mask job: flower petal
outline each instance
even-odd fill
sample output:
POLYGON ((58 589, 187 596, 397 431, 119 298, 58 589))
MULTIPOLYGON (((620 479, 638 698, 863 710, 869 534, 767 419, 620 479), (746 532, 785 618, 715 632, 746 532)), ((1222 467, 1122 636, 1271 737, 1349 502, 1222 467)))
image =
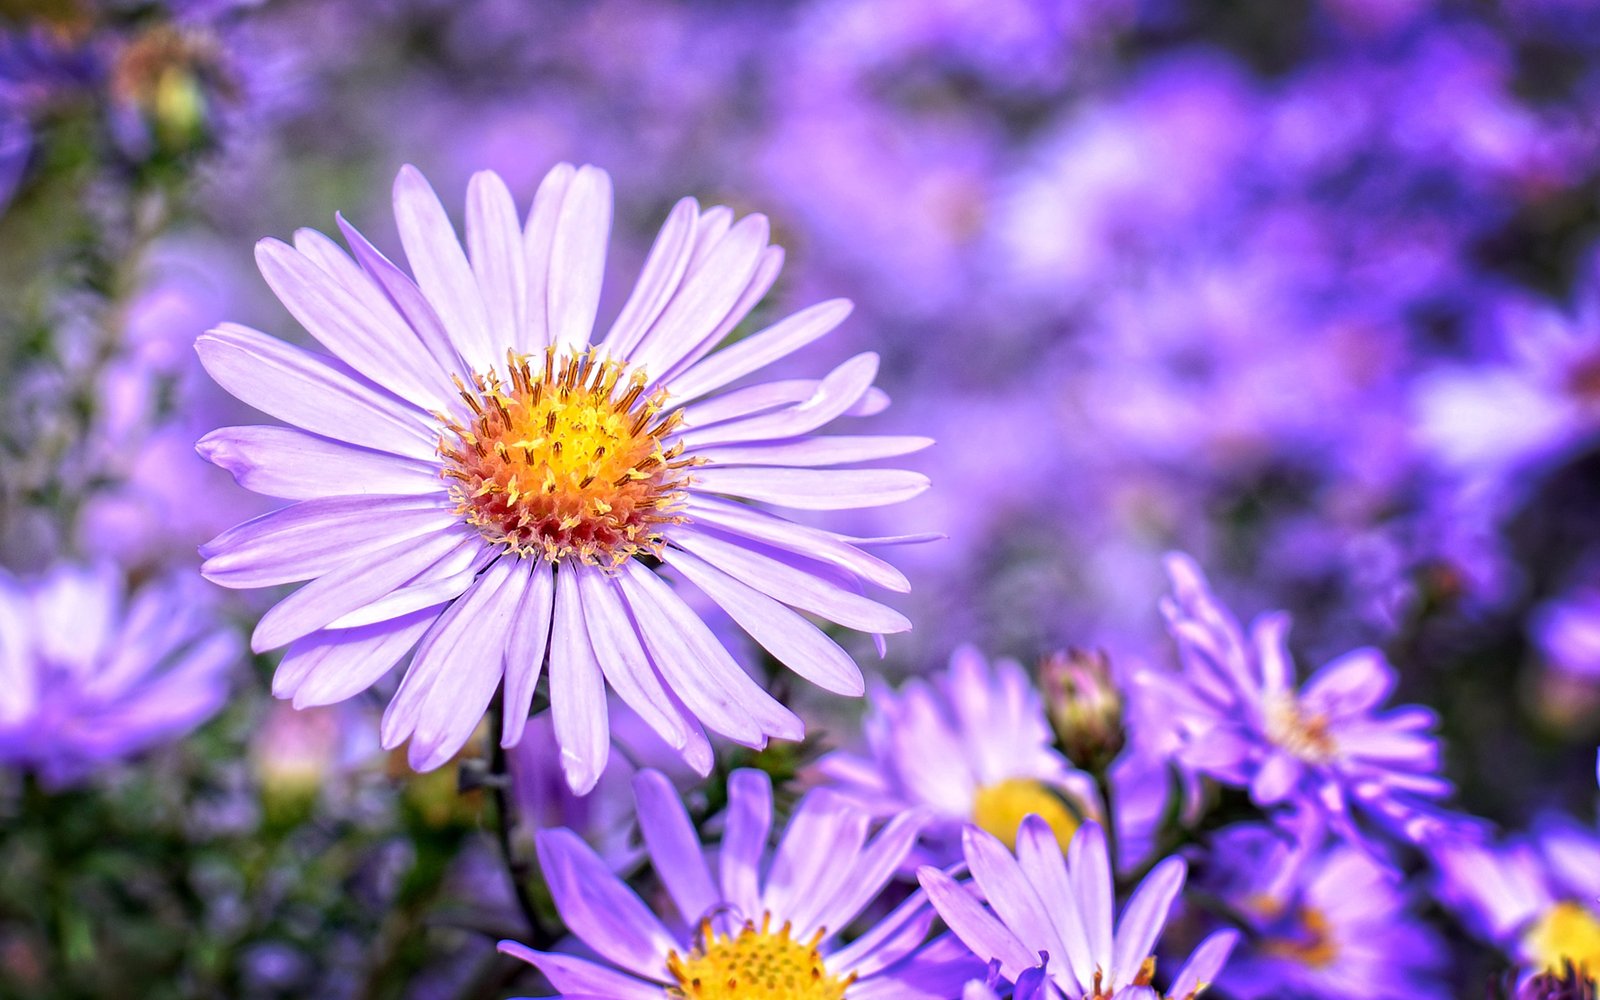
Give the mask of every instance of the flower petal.
POLYGON ((583 840, 567 829, 545 829, 535 833, 539 866, 562 921, 571 932, 601 956, 635 975, 664 982, 666 954, 680 947, 649 908, 605 864, 583 840))
POLYGON ((604 170, 585 165, 576 172, 563 197, 551 251, 547 296, 547 315, 551 343, 561 350, 580 348, 590 342, 598 309, 612 218, 612 190, 610 178, 604 170))
POLYGON ((203 436, 195 447, 202 457, 230 473, 240 485, 262 495, 302 500, 322 496, 431 494, 442 490, 435 464, 349 445, 293 428, 276 426, 222 427, 203 436))
POLYGON ((847 299, 834 299, 808 307, 712 355, 683 373, 665 382, 675 404, 680 405, 720 388, 747 374, 760 370, 830 332, 850 315, 854 305, 847 299))
POLYGON ((554 612, 550 644, 549 686, 555 733, 561 752, 561 764, 569 786, 575 794, 587 794, 596 785, 609 757, 609 715, 603 675, 588 634, 577 572, 564 568, 556 570, 554 612))
POLYGON ((429 183, 416 168, 408 164, 401 168, 393 187, 394 214, 404 250, 417 283, 440 318, 459 354, 476 371, 484 371, 495 364, 501 351, 492 341, 485 304, 471 266, 446 212, 429 183))
POLYGON ((660 771, 646 769, 635 775, 633 782, 640 829, 655 871, 670 894, 680 914, 689 926, 694 927, 722 900, 712 883, 699 838, 683 805, 680 793, 660 771))

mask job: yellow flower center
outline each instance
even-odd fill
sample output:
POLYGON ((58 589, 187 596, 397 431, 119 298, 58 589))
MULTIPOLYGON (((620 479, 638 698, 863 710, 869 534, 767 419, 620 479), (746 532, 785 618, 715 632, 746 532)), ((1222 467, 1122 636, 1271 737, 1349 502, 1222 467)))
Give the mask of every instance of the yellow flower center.
MULTIPOLYGON (((1330 923, 1322 911, 1309 907, 1301 907, 1298 912, 1299 933, 1288 936, 1264 938, 1259 947, 1262 953, 1294 961, 1308 968, 1319 969, 1329 966, 1338 958, 1339 952, 1330 923)), ((1276 908, 1276 904, 1270 903, 1258 909, 1276 908)))
POLYGON ((1000 839, 1010 848, 1014 849, 1020 825, 1028 815, 1038 815, 1051 827, 1062 850, 1066 850, 1079 825, 1079 819, 1057 793, 1039 781, 1020 778, 1011 778, 980 788, 975 797, 972 820, 976 825, 1000 839))
POLYGON ((1530 926, 1524 938, 1524 947, 1532 962, 1544 970, 1559 975, 1568 959, 1585 978, 1600 973, 1600 921, 1592 910, 1575 902, 1558 902, 1530 926))
POLYGON ((1338 747, 1330 732, 1328 719, 1320 713, 1307 713, 1292 695, 1282 695, 1266 704, 1266 729, 1268 738, 1282 749, 1308 763, 1323 764, 1330 762, 1337 754, 1338 747))
POLYGON ((684 520, 677 512, 692 459, 680 458, 681 444, 666 447, 663 440, 682 422, 681 410, 662 415, 666 392, 645 395, 645 375, 613 360, 599 361, 592 352, 561 355, 552 347, 544 353, 542 371, 531 367, 528 356, 508 354, 508 373, 504 381, 495 370, 474 376, 471 387, 456 379, 471 416, 463 421, 440 414, 446 432, 438 448, 457 512, 491 541, 522 557, 538 556, 552 562, 570 559, 614 567, 639 554, 660 555, 663 527, 684 520))
POLYGON ((668 955, 667 966, 676 984, 668 988, 666 995, 683 1000, 841 1000, 857 976, 837 977, 830 974, 817 948, 826 933, 819 929, 805 944, 791 937, 791 926, 787 921, 775 933, 771 928, 771 915, 767 913, 759 926, 747 921, 735 935, 718 936, 707 921, 701 924, 698 942, 686 959, 674 951, 668 955))

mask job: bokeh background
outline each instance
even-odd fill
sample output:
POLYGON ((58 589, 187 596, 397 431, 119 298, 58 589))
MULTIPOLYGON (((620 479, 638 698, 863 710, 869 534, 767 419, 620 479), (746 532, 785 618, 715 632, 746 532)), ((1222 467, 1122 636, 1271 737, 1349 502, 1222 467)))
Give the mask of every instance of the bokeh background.
MULTIPOLYGON (((1063 644, 1106 648, 1120 668, 1171 659, 1156 610, 1164 551, 1190 551, 1241 613, 1287 607, 1306 663, 1366 643, 1385 648, 1403 673, 1401 697, 1439 709, 1462 808, 1512 827, 1551 807, 1592 816, 1600 696, 1600 8, 1588 0, 808 0, 802 2, 174 1, 0 0, 0 566, 35 574, 64 559, 112 565, 136 581, 193 572, 200 542, 269 506, 193 453, 205 430, 252 419, 198 370, 191 343, 224 318, 303 340, 253 269, 253 242, 346 217, 393 248, 388 186, 401 163, 417 164, 453 207, 476 169, 500 171, 522 204, 555 162, 594 162, 613 173, 618 199, 608 299, 616 308, 667 208, 683 194, 768 214, 789 264, 753 323, 836 294, 858 305, 845 327, 797 363, 814 365, 875 349, 893 405, 870 428, 938 439, 913 461, 936 485, 916 502, 862 514, 846 531, 946 535, 898 555, 915 588, 897 603, 917 628, 892 642, 882 669, 895 677, 937 668, 960 641, 1031 662, 1063 644)), ((317 713, 293 713, 269 698, 270 658, 237 669, 225 709, 188 740, 63 792, 0 776, 0 995, 105 997, 134 982, 149 996, 505 996, 516 975, 491 954, 511 907, 490 831, 451 771, 413 780, 375 748, 376 694, 317 713)), ((241 632, 270 595, 216 596, 241 632)), ((1485 974, 1461 939, 1460 982, 1485 974)))

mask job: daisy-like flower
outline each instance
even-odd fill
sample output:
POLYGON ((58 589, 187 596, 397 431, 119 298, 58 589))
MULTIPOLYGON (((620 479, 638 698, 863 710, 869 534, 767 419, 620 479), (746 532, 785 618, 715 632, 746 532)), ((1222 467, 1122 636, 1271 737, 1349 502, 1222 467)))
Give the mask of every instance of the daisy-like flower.
POLYGON ((651 862, 676 915, 663 922, 580 838, 563 828, 538 833, 539 864, 564 925, 605 964, 568 954, 535 951, 515 942, 501 942, 501 950, 535 964, 562 996, 622 1000, 889 1000, 940 1000, 959 995, 965 982, 983 975, 983 967, 948 934, 924 945, 935 915, 918 893, 846 945, 839 936, 882 892, 913 847, 923 819, 914 813, 897 816, 869 841, 870 817, 828 789, 814 789, 801 799, 771 859, 765 859, 772 818, 772 787, 764 771, 740 770, 732 773, 722 839, 712 867, 677 791, 662 773, 645 769, 634 780, 640 827, 651 862))
POLYGON ((1284 612, 1261 615, 1246 632, 1213 594, 1199 567, 1187 556, 1171 555, 1167 564, 1174 592, 1162 605, 1183 663, 1180 684, 1169 674, 1146 673, 1139 682, 1174 688, 1169 699, 1184 740, 1176 755, 1186 765, 1225 784, 1247 788, 1254 803, 1285 815, 1313 818, 1358 841, 1355 811, 1413 842, 1433 836, 1456 823, 1433 802, 1451 793, 1452 785, 1440 775, 1440 745, 1432 733, 1437 721, 1434 712, 1414 705, 1382 712, 1380 706, 1394 688, 1397 673, 1375 649, 1357 649, 1326 664, 1301 687, 1286 643, 1290 620, 1284 612))
POLYGON ((1209 885, 1249 927, 1248 944, 1233 955, 1219 985, 1232 996, 1253 1000, 1290 996, 1336 1000, 1354 996, 1377 1000, 1423 1000, 1450 994, 1439 975, 1449 956, 1442 942, 1410 909, 1411 898, 1399 874, 1361 849, 1335 839, 1296 844, 1272 827, 1246 824, 1220 832, 1207 852, 1216 864, 1209 885))
POLYGON ((227 698, 230 671, 239 664, 243 643, 215 617, 198 580, 160 580, 147 583, 130 595, 121 573, 109 566, 86 568, 61 564, 37 579, 19 579, 0 571, 0 762, 32 770, 46 787, 59 788, 82 780, 99 768, 183 736, 215 714, 227 698))
POLYGON ((706 595, 778 660, 828 690, 854 696, 864 689, 858 666, 799 610, 876 635, 909 629, 905 617, 860 594, 861 581, 904 592, 907 580, 857 539, 793 523, 743 500, 818 511, 892 503, 921 493, 927 479, 910 471, 828 468, 916 451, 930 442, 912 437, 812 435, 839 417, 882 409, 875 354, 856 355, 820 379, 786 379, 717 392, 832 330, 851 309, 843 300, 816 304, 718 351, 719 345, 771 286, 783 261, 763 217, 679 201, 656 240, 633 292, 605 333, 595 326, 612 209, 610 179, 601 169, 560 165, 546 176, 522 225, 504 182, 480 172, 469 185, 464 249, 437 197, 416 169, 400 171, 393 199, 409 275, 340 219, 351 254, 314 230, 258 245, 259 266, 278 297, 332 356, 309 353, 247 328, 227 324, 201 337, 197 348, 210 375, 240 399, 294 427, 226 427, 203 438, 199 450, 250 489, 298 502, 226 532, 203 548, 207 578, 237 588, 311 581, 263 616, 252 638, 258 652, 288 646, 273 691, 304 706, 339 701, 372 685, 416 648, 380 729, 385 748, 410 740, 409 761, 421 771, 440 766, 464 744, 504 680, 504 745, 519 741, 546 658, 555 731, 568 781, 581 792, 597 782, 608 756, 606 685, 704 773, 712 757, 701 724, 747 746, 802 736, 802 722, 755 683, 653 565, 659 561, 706 595))
POLYGON ((1438 896, 1479 938, 1499 948, 1530 977, 1538 973, 1562 974, 1569 963, 1590 984, 1600 983, 1600 843, 1600 834, 1567 818, 1546 817, 1530 834, 1499 845, 1472 842, 1452 842, 1439 845, 1433 853, 1439 875, 1438 896))
POLYGON ((864 725, 866 756, 836 750, 819 761, 816 769, 834 787, 877 816, 890 816, 915 807, 926 810, 935 818, 925 833, 936 864, 959 857, 961 828, 970 821, 1012 845, 1024 816, 1037 813, 1052 827, 1064 851, 1084 817, 1098 818, 1098 795, 1092 778, 1075 768, 1052 745, 1052 732, 1039 695, 1020 664, 1004 659, 991 666, 972 646, 955 651, 947 671, 930 682, 916 677, 897 692, 880 683, 873 686, 864 725))
POLYGON ((1114 929, 1114 885, 1103 830, 1092 822, 1081 827, 1064 857, 1049 826, 1038 817, 1028 817, 1020 829, 1014 857, 996 837, 969 826, 963 840, 965 860, 972 874, 972 885, 960 884, 935 867, 924 867, 917 874, 934 907, 956 935, 981 959, 998 962, 1000 975, 1013 982, 1025 982, 1024 976, 1042 964, 1048 984, 1041 995, 1055 1000, 1153 1000, 1191 1000, 1213 983, 1238 938, 1234 930, 1217 931, 1198 946, 1164 994, 1154 988, 1154 949, 1187 875, 1184 861, 1169 857, 1155 866, 1133 894, 1114 929), (975 887, 988 907, 970 890, 975 887))

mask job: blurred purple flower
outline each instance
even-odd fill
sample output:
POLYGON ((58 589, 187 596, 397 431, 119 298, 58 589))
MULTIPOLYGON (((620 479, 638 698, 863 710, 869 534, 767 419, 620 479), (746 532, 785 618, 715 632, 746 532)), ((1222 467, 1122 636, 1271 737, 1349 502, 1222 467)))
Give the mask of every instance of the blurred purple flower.
POLYGON ((878 897, 913 847, 923 816, 902 813, 868 841, 869 817, 827 789, 812 790, 799 803, 768 865, 764 861, 773 816, 771 779, 758 770, 733 772, 716 876, 677 791, 663 774, 646 769, 634 779, 640 825, 652 863, 677 916, 664 923, 575 833, 551 829, 538 834, 540 866, 564 925, 604 963, 567 954, 537 951, 512 941, 501 942, 501 950, 536 965, 563 996, 638 1000, 688 992, 697 979, 720 985, 757 965, 781 982, 806 982, 813 996, 828 1000, 888 996, 913 1000, 945 1000, 983 970, 949 935, 923 945, 935 919, 924 898, 917 894, 847 945, 839 942, 840 933, 878 897))
POLYGON ((1593 681, 1600 680, 1600 586, 1589 584, 1577 588, 1535 609, 1528 623, 1533 642, 1548 667, 1564 675, 1593 681))
POLYGON ((579 793, 595 786, 609 754, 606 684, 703 773, 712 763, 701 723, 747 746, 803 735, 800 719, 760 689, 677 593, 638 557, 659 558, 704 592, 785 665, 836 694, 861 694, 864 681, 848 654, 788 605, 876 634, 909 630, 906 618, 857 592, 858 580, 905 591, 905 577, 843 536, 794 523, 730 498, 816 511, 888 504, 920 494, 927 478, 898 470, 828 468, 914 452, 930 442, 912 437, 812 435, 839 416, 881 409, 875 354, 856 355, 822 379, 782 380, 708 396, 831 331, 850 311, 840 299, 810 307, 719 352, 716 348, 773 284, 782 262, 765 218, 680 200, 665 225, 632 296, 603 339, 594 330, 612 211, 610 178, 601 170, 560 165, 545 178, 524 230, 506 187, 492 172, 476 175, 470 187, 466 252, 429 184, 409 167, 395 181, 395 209, 415 282, 340 220, 356 260, 323 235, 302 229, 294 246, 264 240, 257 253, 265 276, 290 310, 336 357, 308 354, 248 328, 225 324, 198 342, 207 371, 237 397, 302 428, 225 427, 200 441, 201 452, 252 490, 301 502, 230 530, 205 547, 207 578, 237 588, 313 580, 265 614, 252 637, 257 651, 289 645, 274 690, 301 705, 337 702, 371 685, 417 645, 418 651, 382 722, 385 748, 410 740, 412 766, 432 770, 459 751, 505 678, 504 745, 519 741, 543 662, 548 654, 554 724, 568 781, 579 793))
POLYGON ((1431 732, 1438 720, 1429 709, 1413 706, 1380 713, 1379 707, 1395 686, 1396 673, 1376 649, 1353 650, 1326 665, 1300 687, 1286 639, 1290 618, 1283 612, 1261 615, 1246 632, 1212 593, 1200 568, 1186 556, 1172 555, 1167 564, 1174 592, 1162 605, 1183 664, 1179 675, 1147 673, 1141 683, 1173 686, 1174 707, 1187 740, 1176 755, 1185 765, 1228 785, 1249 789, 1252 802, 1282 815, 1324 821, 1357 844, 1366 841, 1356 824, 1362 818, 1408 840, 1423 841, 1451 828, 1454 822, 1434 804, 1452 792, 1452 785, 1440 775, 1440 746, 1431 732))
POLYGON ((1020 829, 1015 857, 994 837, 972 826, 964 832, 964 856, 974 878, 971 886, 960 884, 934 867, 921 868, 918 878, 939 914, 961 940, 985 961, 998 961, 1001 975, 1014 983, 1042 964, 1051 983, 1043 993, 1052 1000, 1086 998, 1097 1000, 1191 1000, 1215 980, 1239 936, 1234 930, 1217 931, 1197 947, 1164 994, 1153 989, 1154 951, 1170 909, 1182 890, 1187 868, 1183 859, 1168 858, 1156 865, 1135 890, 1113 931, 1114 889, 1104 835, 1097 823, 1080 827, 1065 858, 1051 828, 1037 817, 1029 817, 1020 829))
POLYGON ((81 781, 104 766, 182 737, 218 712, 228 695, 231 674, 243 658, 239 638, 215 618, 207 588, 188 577, 147 583, 130 594, 122 574, 110 566, 83 568, 62 564, 37 579, 19 579, 0 571, 0 762, 33 771, 46 788, 59 788, 81 781))
POLYGON ((1243 1000, 1263 1000, 1287 995, 1334 1000, 1357 996, 1374 1000, 1417 1000, 1449 996, 1439 976, 1448 962, 1444 944, 1425 923, 1407 911, 1410 899, 1399 874, 1357 848, 1337 842, 1296 843, 1275 828, 1251 825, 1228 828, 1211 840, 1206 853, 1215 869, 1208 872, 1208 888, 1247 923, 1246 943, 1233 956, 1218 985, 1243 1000))
POLYGON ((1495 947, 1532 976, 1541 972, 1559 973, 1570 960, 1591 983, 1600 978, 1600 834, 1565 817, 1548 816, 1537 823, 1531 833, 1498 845, 1470 842, 1451 842, 1438 845, 1433 854, 1438 873, 1436 895, 1479 939, 1495 947))

